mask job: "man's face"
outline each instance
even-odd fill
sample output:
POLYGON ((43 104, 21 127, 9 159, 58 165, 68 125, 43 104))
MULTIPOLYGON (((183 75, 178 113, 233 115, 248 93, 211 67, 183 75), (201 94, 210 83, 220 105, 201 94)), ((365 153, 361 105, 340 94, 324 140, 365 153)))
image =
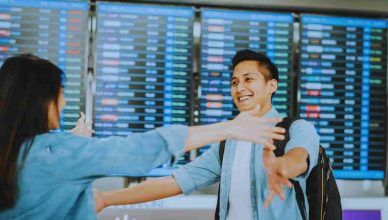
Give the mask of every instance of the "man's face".
POLYGON ((277 80, 272 80, 266 81, 263 74, 264 71, 268 71, 265 67, 261 67, 256 61, 243 61, 238 64, 235 68, 233 72, 231 83, 231 93, 233 100, 239 111, 246 111, 250 110, 254 108, 258 105, 260 105, 262 109, 266 106, 271 105, 271 97, 272 93, 276 91, 277 87, 277 80), (275 82, 275 88, 273 85, 275 82))

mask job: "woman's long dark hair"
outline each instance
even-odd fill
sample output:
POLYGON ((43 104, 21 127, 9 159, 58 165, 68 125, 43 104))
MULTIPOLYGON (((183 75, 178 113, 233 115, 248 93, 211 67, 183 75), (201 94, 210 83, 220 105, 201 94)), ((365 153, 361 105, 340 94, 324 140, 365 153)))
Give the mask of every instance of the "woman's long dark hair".
POLYGON ((25 54, 6 59, 0 70, 0 210, 14 207, 18 196, 18 175, 21 166, 18 160, 19 154, 23 153, 24 160, 35 136, 49 131, 49 123, 48 114, 49 104, 53 103, 58 107, 58 98, 61 91, 61 84, 63 77, 63 72, 55 65, 48 61, 32 55, 25 54), (25 151, 20 152, 23 143, 27 143, 25 151))

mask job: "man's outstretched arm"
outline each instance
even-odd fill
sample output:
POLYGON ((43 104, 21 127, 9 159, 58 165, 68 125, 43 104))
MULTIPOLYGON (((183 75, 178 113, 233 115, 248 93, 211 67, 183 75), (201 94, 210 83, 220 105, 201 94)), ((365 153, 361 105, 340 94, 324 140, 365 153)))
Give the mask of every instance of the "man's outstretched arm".
POLYGON ((172 176, 162 177, 149 180, 145 181, 140 184, 123 189, 119 190, 103 192, 94 192, 95 206, 97 212, 101 211, 103 208, 114 205, 121 205, 143 203, 177 195, 182 193, 180 188, 172 176))

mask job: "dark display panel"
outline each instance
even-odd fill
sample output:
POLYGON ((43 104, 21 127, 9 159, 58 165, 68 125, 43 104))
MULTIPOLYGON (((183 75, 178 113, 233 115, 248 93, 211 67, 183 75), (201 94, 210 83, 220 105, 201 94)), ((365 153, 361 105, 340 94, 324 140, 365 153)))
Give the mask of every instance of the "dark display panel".
POLYGON ((230 82, 232 73, 230 69, 232 58, 237 51, 243 49, 249 49, 266 53, 279 69, 279 76, 280 80, 278 90, 273 100, 274 105, 282 114, 290 114, 293 98, 292 73, 292 40, 293 18, 291 14, 281 14, 257 12, 226 10, 206 9, 202 9, 201 13, 202 25, 201 47, 200 60, 201 64, 200 83, 200 100, 199 123, 204 124, 230 119, 237 114, 237 110, 234 106, 230 92, 230 82))
POLYGON ((94 125, 97 136, 120 135, 127 135, 133 132, 141 132, 161 126, 173 124, 188 124, 190 116, 192 65, 192 30, 194 15, 194 8, 189 8, 135 5, 127 4, 97 3, 96 84, 96 89, 94 113, 94 125))
POLYGON ((67 103, 62 113, 61 122, 62 128, 67 130, 73 128, 78 120, 80 111, 84 111, 85 105, 84 77, 87 63, 86 58, 88 50, 87 47, 88 31, 88 16, 89 6, 88 2, 65 1, 49 0, 51 1, 33 0, 0 0, 0 66, 6 58, 17 54, 26 53, 30 53, 49 60, 60 67, 66 73, 65 90, 64 91, 67 103))
POLYGON ((301 95, 299 111, 301 117, 313 122, 320 135, 322 145, 327 149, 327 153, 331 160, 337 178, 350 179, 384 179, 386 144, 386 110, 387 98, 386 89, 387 61, 387 21, 381 20, 309 15, 302 15, 301 20, 301 58, 300 91, 301 95))
POLYGON ((102 137, 113 135, 125 136, 133 132, 143 132, 158 127, 174 124, 190 124, 192 97, 192 63, 194 8, 186 7, 168 7, 162 6, 97 2, 96 73, 96 86, 94 110, 94 127, 97 136, 102 137))

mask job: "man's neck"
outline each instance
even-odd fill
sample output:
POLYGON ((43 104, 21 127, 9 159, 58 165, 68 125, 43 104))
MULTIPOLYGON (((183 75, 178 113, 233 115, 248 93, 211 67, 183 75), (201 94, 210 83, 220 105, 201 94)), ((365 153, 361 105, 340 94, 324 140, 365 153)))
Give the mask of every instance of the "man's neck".
POLYGON ((272 106, 272 104, 267 104, 269 105, 266 105, 262 107, 261 108, 258 114, 259 117, 261 117, 265 115, 265 114, 271 110, 272 106))

